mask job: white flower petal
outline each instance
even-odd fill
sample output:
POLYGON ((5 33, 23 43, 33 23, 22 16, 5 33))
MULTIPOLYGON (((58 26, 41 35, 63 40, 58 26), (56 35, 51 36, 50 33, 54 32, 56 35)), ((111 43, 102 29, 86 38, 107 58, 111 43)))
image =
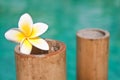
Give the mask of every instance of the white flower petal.
POLYGON ((44 23, 37 23, 33 25, 33 28, 32 33, 30 37, 33 38, 40 36, 42 34, 47 31, 48 27, 48 25, 44 23))
POLYGON ((32 31, 33 22, 31 16, 29 14, 25 13, 26 14, 23 14, 20 18, 18 25, 19 25, 19 29, 27 36, 30 36, 32 31))
POLYGON ((30 44, 28 40, 25 40, 21 43, 20 48, 20 52, 24 54, 30 54, 32 49, 32 45, 30 44))
POLYGON ((39 38, 32 38, 28 40, 30 41, 29 42, 34 46, 40 49, 45 50, 49 50, 49 46, 47 42, 43 39, 39 38))
POLYGON ((11 41, 19 43, 25 38, 21 31, 15 28, 8 30, 5 34, 5 38, 11 41))

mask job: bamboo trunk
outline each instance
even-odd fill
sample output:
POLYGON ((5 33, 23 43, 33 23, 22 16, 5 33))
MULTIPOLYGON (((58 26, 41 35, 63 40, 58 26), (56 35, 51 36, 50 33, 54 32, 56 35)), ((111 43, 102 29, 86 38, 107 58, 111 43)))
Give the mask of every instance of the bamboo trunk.
POLYGON ((65 44, 61 42, 53 40, 47 40, 49 44, 50 48, 50 50, 48 52, 46 51, 39 50, 34 47, 33 48, 32 53, 29 55, 27 55, 20 53, 19 48, 19 46, 16 46, 15 51, 16 62, 17 80, 66 80, 66 57, 65 59, 66 49, 65 44))
POLYGON ((106 31, 99 29, 86 29, 84 30, 78 31, 77 36, 77 80, 107 80, 108 72, 108 54, 109 38, 109 33, 106 31))

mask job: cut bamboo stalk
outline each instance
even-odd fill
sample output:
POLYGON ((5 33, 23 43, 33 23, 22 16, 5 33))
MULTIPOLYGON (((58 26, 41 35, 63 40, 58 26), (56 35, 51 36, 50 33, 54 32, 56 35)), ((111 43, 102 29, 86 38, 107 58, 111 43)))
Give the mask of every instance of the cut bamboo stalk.
POLYGON ((64 43, 58 41, 52 40, 47 40, 50 47, 50 50, 48 51, 43 51, 38 49, 34 47, 33 46, 32 54, 28 55, 22 54, 19 50, 19 46, 20 45, 16 46, 15 51, 16 62, 17 80, 66 80, 66 57, 65 59, 66 52, 66 48, 64 43))
POLYGON ((107 80, 108 74, 108 55, 109 39, 109 33, 106 31, 99 29, 83 29, 85 30, 78 31, 77 34, 77 80, 107 80))

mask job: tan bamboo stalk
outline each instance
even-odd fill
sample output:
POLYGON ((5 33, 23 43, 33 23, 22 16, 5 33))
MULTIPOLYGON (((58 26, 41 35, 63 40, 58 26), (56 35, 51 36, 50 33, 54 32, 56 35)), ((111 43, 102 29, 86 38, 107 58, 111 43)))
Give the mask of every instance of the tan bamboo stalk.
POLYGON ((66 80, 66 57, 65 59, 66 52, 66 48, 64 43, 58 41, 52 40, 47 40, 49 44, 50 48, 50 49, 47 53, 47 51, 38 50, 37 48, 33 47, 32 54, 28 55, 27 55, 20 53, 19 48, 19 44, 17 47, 16 45, 15 52, 16 62, 17 80, 66 80))
POLYGON ((106 31, 99 29, 83 29, 85 30, 78 31, 77 34, 77 80, 107 80, 108 70, 108 55, 109 39, 109 33, 106 31))

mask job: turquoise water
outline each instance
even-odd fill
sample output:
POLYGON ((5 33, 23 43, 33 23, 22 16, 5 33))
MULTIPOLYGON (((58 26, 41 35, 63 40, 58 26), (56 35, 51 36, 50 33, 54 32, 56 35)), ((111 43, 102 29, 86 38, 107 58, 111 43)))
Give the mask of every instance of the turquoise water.
POLYGON ((0 80, 16 80, 15 62, 14 55, 14 48, 16 44, 8 41, 4 38, 4 33, 9 29, 17 26, 18 21, 20 16, 26 12, 30 14, 33 18, 34 22, 44 22, 48 24, 49 26, 49 30, 41 37, 45 38, 49 38, 59 40, 67 44, 67 80, 76 80, 76 32, 81 29, 86 28, 99 28, 104 29, 109 31, 111 35, 110 39, 109 68, 108 79, 111 80, 120 80, 120 0, 0 0, 0 49, 0 80))

